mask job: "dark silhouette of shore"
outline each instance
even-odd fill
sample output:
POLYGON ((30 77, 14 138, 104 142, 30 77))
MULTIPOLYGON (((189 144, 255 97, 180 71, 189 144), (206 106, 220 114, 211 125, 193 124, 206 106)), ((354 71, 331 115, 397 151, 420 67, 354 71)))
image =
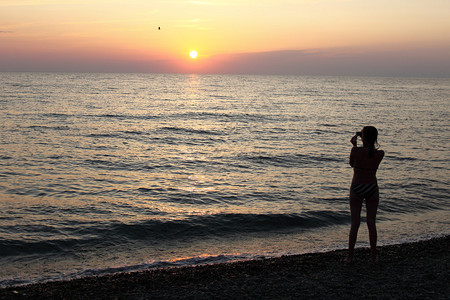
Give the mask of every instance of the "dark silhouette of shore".
POLYGON ((348 253, 344 250, 312 254, 285 256, 277 258, 191 267, 171 268, 85 278, 63 281, 0 289, 0 299, 243 299, 370 299, 448 299, 450 292, 448 283, 450 255, 450 236, 424 241, 379 247, 379 262, 373 266, 370 262, 370 250, 365 248, 355 249, 355 262, 349 266, 342 261, 348 253))

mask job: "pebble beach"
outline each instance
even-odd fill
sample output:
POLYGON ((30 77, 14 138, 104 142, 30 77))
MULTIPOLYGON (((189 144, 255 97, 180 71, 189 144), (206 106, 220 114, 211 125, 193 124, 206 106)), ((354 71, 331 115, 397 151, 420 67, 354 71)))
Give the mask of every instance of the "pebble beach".
POLYGON ((365 248, 357 248, 355 254, 355 262, 349 266, 342 261, 346 255, 346 250, 337 250, 331 252, 284 256, 276 258, 244 261, 187 267, 155 269, 137 272, 80 278, 67 281, 57 281, 0 289, 0 299, 257 299, 421 299, 450 299, 449 281, 450 237, 445 236, 417 242, 379 247, 379 258, 377 264, 373 265, 369 262, 369 250, 365 248))

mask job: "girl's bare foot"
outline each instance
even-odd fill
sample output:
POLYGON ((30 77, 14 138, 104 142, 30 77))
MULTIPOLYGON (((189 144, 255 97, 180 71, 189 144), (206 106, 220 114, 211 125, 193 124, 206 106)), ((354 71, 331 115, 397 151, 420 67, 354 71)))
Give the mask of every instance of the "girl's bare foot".
POLYGON ((353 257, 348 256, 348 257, 344 259, 344 262, 347 264, 353 264, 354 260, 353 262, 353 257))

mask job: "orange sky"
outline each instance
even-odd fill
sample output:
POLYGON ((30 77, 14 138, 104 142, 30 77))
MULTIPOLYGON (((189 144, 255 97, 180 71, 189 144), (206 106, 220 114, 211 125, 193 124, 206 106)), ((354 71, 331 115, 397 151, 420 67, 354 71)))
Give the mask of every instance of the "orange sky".
POLYGON ((0 71, 52 71, 131 72, 260 73, 268 74, 375 75, 450 76, 450 0, 381 0, 377 1, 357 0, 200 0, 196 1, 160 0, 0 0, 0 71), (189 57, 190 50, 196 50, 200 56, 194 60, 189 57))

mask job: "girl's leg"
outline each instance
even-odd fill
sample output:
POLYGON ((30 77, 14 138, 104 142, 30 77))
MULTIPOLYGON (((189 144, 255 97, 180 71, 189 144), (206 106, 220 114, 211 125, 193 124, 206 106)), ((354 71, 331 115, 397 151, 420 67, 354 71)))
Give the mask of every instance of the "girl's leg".
POLYGON ((366 199, 366 216, 368 229, 369 233, 369 237, 371 252, 371 259, 372 263, 376 263, 376 254, 377 236, 376 221, 376 217, 379 200, 379 192, 377 188, 377 191, 372 195, 370 199, 366 199))
POLYGON ((362 207, 362 199, 354 193, 354 191, 350 188, 350 200, 351 222, 351 226, 349 236, 349 243, 348 256, 345 261, 350 264, 353 260, 354 250, 357 238, 357 236, 360 224, 360 215, 362 207))

